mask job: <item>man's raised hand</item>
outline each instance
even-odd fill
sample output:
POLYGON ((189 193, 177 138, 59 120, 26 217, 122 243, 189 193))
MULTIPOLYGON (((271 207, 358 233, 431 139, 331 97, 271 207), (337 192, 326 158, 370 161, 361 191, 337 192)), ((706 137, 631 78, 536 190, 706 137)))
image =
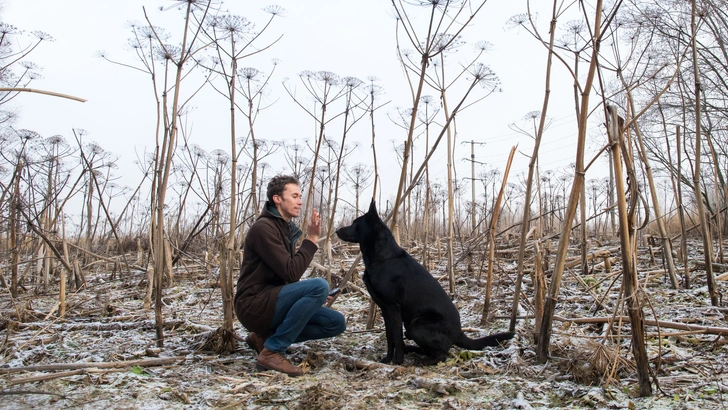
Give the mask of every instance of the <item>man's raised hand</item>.
POLYGON ((321 232, 321 219, 317 209, 313 208, 312 210, 311 217, 308 223, 307 232, 307 239, 313 242, 313 243, 317 243, 319 237, 321 232))

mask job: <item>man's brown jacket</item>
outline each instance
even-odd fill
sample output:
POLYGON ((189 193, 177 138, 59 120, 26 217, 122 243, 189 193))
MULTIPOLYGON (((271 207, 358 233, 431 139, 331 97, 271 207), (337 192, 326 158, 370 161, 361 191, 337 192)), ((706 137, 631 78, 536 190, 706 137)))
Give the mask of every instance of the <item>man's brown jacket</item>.
POLYGON ((300 230, 291 222, 286 222, 279 214, 276 208, 267 202, 257 221, 251 227, 246 235, 240 272, 236 287, 235 302, 235 311, 238 318, 245 328, 265 338, 268 334, 278 295, 283 285, 299 281, 312 260, 318 246, 309 240, 304 240, 299 249, 295 251, 295 243, 300 235, 300 230))

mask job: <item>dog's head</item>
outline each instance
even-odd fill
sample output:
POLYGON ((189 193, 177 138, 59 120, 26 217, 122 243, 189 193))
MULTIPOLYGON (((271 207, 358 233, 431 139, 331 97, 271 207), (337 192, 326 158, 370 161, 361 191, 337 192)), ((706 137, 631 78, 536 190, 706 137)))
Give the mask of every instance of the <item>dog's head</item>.
POLYGON ((337 236, 343 241, 361 244, 372 240, 376 236, 378 231, 381 231, 382 227, 386 227, 377 212, 375 201, 372 200, 368 212, 354 220, 351 225, 340 228, 336 231, 337 236))

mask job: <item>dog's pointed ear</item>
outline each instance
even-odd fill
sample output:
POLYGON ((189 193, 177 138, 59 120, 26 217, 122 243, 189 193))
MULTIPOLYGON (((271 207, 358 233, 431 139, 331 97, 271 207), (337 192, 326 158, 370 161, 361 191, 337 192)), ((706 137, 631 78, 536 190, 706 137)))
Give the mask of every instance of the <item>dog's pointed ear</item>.
POLYGON ((375 200, 373 198, 370 204, 369 211, 367 212, 374 214, 376 214, 377 213, 376 204, 375 200))

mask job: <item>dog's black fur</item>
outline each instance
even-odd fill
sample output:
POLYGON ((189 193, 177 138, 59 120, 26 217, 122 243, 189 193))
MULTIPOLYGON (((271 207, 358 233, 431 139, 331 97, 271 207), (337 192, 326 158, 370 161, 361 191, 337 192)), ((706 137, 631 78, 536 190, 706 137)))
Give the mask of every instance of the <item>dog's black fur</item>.
POLYGON ((438 281, 420 264, 396 243, 390 230, 378 215, 374 200, 368 212, 354 220, 350 226, 340 228, 336 232, 341 240, 359 244, 365 265, 364 282, 373 300, 381 309, 386 329, 387 353, 382 362, 399 364, 403 362, 405 350, 418 352, 426 356, 419 363, 427 365, 444 361, 453 344, 466 349, 480 350, 487 346, 497 346, 501 341, 512 339, 514 332, 499 333, 477 339, 470 339, 462 332, 459 314, 456 308, 438 281), (416 343, 418 347, 405 347, 402 331, 404 323, 405 336, 416 343))

